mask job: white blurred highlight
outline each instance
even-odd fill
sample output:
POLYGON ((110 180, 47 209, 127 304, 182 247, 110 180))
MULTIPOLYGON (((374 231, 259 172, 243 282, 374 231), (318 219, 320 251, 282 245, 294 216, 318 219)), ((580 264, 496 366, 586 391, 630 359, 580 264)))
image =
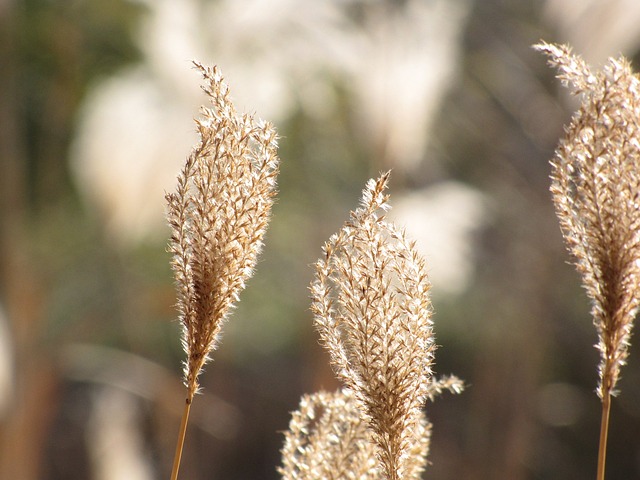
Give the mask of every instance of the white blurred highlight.
POLYGON ((14 394, 14 367, 12 341, 12 337, 9 328, 8 321, 0 304, 0 419, 9 412, 9 408, 14 394))
POLYGON ((636 0, 547 0, 544 11, 545 20, 559 30, 557 41, 571 44, 577 53, 590 63, 598 65, 605 62, 607 58, 621 54, 627 55, 636 51, 640 42, 640 2, 636 0))
POLYGON ((95 394, 92 414, 90 418, 87 430, 87 442, 95 480, 153 480, 154 477, 150 462, 144 448, 144 440, 141 435, 139 406, 133 397, 127 393, 117 389, 101 388, 95 394))
POLYGON ((429 273, 435 294, 455 295, 461 293, 465 290, 473 276, 474 271, 473 242, 473 234, 485 224, 488 219, 488 212, 485 197, 478 191, 458 182, 444 182, 429 188, 404 195, 392 197, 392 208, 390 215, 398 224, 405 227, 408 237, 416 240, 416 246, 425 255, 429 268, 429 273))
POLYGON ((72 168, 84 197, 100 213, 108 232, 116 239, 134 243, 158 231, 164 224, 164 192, 170 189, 175 180, 180 164, 189 152, 196 139, 192 121, 193 110, 182 102, 176 101, 171 91, 163 90, 143 68, 125 71, 96 88, 85 105, 75 142, 72 148, 72 168))
POLYGON ((258 116, 279 124, 299 108, 315 118, 330 118, 337 106, 335 83, 346 86, 354 121, 372 152, 389 167, 410 170, 424 159, 430 126, 457 67, 461 30, 470 6, 467 0, 408 0, 401 6, 385 1, 345 0, 320 0, 308 3, 291 0, 259 0, 203 2, 196 0, 139 0, 149 11, 137 38, 144 59, 140 68, 124 70, 95 88, 86 101, 72 151, 72 168, 87 201, 102 214, 112 237, 123 244, 134 244, 146 236, 157 236, 164 222, 163 192, 173 189, 174 178, 195 140, 192 118, 203 98, 197 87, 199 80, 190 70, 190 59, 219 65, 231 87, 238 110, 256 112, 258 116))

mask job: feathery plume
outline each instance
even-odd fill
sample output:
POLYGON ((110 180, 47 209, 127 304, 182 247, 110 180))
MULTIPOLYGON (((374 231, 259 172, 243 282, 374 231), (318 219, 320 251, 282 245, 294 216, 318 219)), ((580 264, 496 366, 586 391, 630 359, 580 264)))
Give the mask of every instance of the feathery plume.
MULTIPOLYGON (((184 373, 187 396, 178 448, 182 448, 190 404, 199 387, 198 377, 217 341, 223 323, 252 273, 268 222, 275 193, 279 161, 277 155, 277 134, 272 125, 248 115, 239 116, 229 98, 229 90, 217 68, 208 68, 193 62, 205 79, 203 89, 212 104, 201 109, 201 118, 196 120, 199 142, 189 156, 178 178, 176 192, 165 195, 168 205, 168 221, 172 231, 168 250, 173 254, 172 264, 177 288, 179 317, 183 328, 183 346, 187 356, 184 373)), ((177 451, 172 478, 176 478, 180 452, 177 451)))
POLYGON ((316 263, 316 278, 311 285, 312 309, 323 346, 329 351, 333 370, 351 392, 371 430, 384 476, 389 479, 410 478, 412 452, 422 420, 422 407, 431 390, 431 367, 435 347, 432 329, 430 300, 428 294, 430 288, 425 263, 416 250, 414 244, 405 239, 404 232, 385 220, 383 212, 389 208, 385 192, 389 176, 387 172, 377 180, 370 180, 365 188, 360 208, 351 214, 351 218, 337 234, 333 235, 324 247, 325 256, 316 263))
POLYGON ((168 206, 168 218, 172 233, 169 250, 174 255, 172 261, 178 292, 178 306, 184 335, 183 344, 188 357, 185 366, 185 381, 191 398, 198 388, 197 376, 215 345, 222 324, 251 274, 262 246, 262 239, 266 230, 276 189, 276 178, 278 170, 277 136, 272 124, 255 119, 249 115, 238 116, 229 98, 229 90, 216 67, 211 69, 195 63, 207 82, 203 88, 211 100, 211 108, 202 108, 202 118, 196 120, 200 141, 188 158, 178 178, 177 192, 166 195, 168 206))
POLYGON ((640 80, 632 72, 629 62, 623 58, 609 60, 602 70, 595 73, 567 48, 542 43, 538 48, 550 56, 550 63, 558 67, 565 82, 570 82, 575 92, 583 94, 583 103, 567 128, 552 162, 551 189, 557 213, 568 249, 574 256, 587 293, 593 302, 592 313, 599 335, 598 349, 601 353, 599 395, 602 399, 608 392, 614 394, 620 370, 628 354, 629 339, 633 322, 640 299, 640 80))
MULTIPOLYGON (((278 469, 283 480, 314 480, 324 478, 332 478, 350 480, 381 480, 385 478, 379 464, 378 446, 373 442, 371 431, 363 417, 353 395, 349 390, 344 389, 333 393, 323 392, 303 396, 298 410, 292 414, 289 429, 285 435, 285 443, 282 452, 283 465, 278 469)), ((425 466, 430 437, 431 427, 423 413, 420 420, 412 450, 409 455, 409 473, 407 478, 418 479, 425 466)))
POLYGON ((323 392, 303 396, 298 410, 292 414, 288 430, 285 434, 285 443, 281 452, 283 465, 278 469, 283 480, 312 480, 324 478, 342 478, 352 480, 382 480, 375 451, 375 446, 370 439, 370 433, 350 393, 346 391, 338 391, 333 393, 323 392))
POLYGON ((535 47, 549 56, 549 63, 560 71, 559 78, 577 94, 581 95, 582 104, 568 126, 552 160, 551 189, 556 211, 568 249, 573 254, 586 291, 592 302, 592 315, 599 337, 598 348, 600 355, 598 396, 603 400, 599 478, 604 478, 604 452, 611 394, 615 395, 621 367, 627 358, 631 331, 640 300, 640 81, 625 58, 609 59, 602 69, 595 72, 568 47, 541 43, 535 47))

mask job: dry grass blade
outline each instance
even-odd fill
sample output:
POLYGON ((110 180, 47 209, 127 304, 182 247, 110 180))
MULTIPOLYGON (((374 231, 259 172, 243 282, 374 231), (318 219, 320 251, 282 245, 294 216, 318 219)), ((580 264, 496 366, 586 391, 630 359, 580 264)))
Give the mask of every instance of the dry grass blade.
POLYGON ((543 43, 535 47, 550 56, 550 64, 558 68, 560 78, 582 97, 582 104, 569 125, 552 161, 551 188, 557 214, 567 246, 574 256, 587 293, 592 300, 592 314, 599 337, 598 349, 601 355, 598 394, 603 402, 603 413, 599 478, 604 478, 604 458, 603 445, 606 441, 610 396, 614 395, 621 368, 627 356, 631 330, 640 299, 640 81, 624 58, 610 59, 601 71, 594 72, 567 47, 543 43))
POLYGON ((203 88, 210 100, 210 107, 203 107, 201 117, 196 122, 200 140, 188 158, 178 178, 176 192, 165 195, 168 205, 168 219, 172 232, 169 249, 173 255, 172 266, 175 274, 180 320, 183 327, 183 345, 187 355, 185 366, 185 383, 187 388, 186 417, 192 399, 199 387, 198 376, 217 340, 221 326, 253 271, 267 226, 276 189, 276 178, 278 170, 277 135, 272 125, 255 119, 249 115, 238 115, 229 98, 229 90, 217 68, 208 68, 196 63, 205 80, 203 88))
POLYGON ((386 191, 388 172, 375 181, 371 180, 364 191, 361 207, 351 214, 351 220, 324 245, 325 257, 316 263, 316 277, 311 287, 313 312, 322 343, 330 353, 332 365, 338 376, 352 392, 372 431, 385 477, 391 479, 410 478, 412 451, 422 416, 421 409, 430 391, 431 365, 435 348, 432 330, 431 305, 428 293, 430 288, 425 263, 412 244, 406 240, 403 232, 384 219, 383 212, 388 208, 386 191))

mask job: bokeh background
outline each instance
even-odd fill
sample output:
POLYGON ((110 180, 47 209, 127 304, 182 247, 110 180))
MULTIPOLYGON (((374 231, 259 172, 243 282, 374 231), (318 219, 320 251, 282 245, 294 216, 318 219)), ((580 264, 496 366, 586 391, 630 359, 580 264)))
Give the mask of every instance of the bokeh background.
MULTIPOLYGON (((598 361, 588 302, 564 249, 548 190, 549 160, 576 103, 558 83, 542 57, 529 47, 539 40, 570 43, 594 66, 614 54, 640 60, 640 2, 633 0, 127 0, 0 0, 0 478, 23 480, 146 480, 168 478, 182 406, 181 350, 164 220, 164 191, 173 190, 175 175, 196 139, 192 120, 204 99, 191 59, 221 66, 239 108, 275 122, 281 136, 280 192, 259 267, 225 329, 222 343, 202 379, 204 392, 194 403, 181 472, 184 479, 275 479, 283 433, 302 393, 338 387, 313 329, 307 290, 322 245, 355 208, 365 181, 392 168, 392 214, 418 242, 430 264, 438 350, 435 371, 462 377, 469 387, 461 396, 443 395, 427 408, 435 429, 426 478, 480 480, 582 479, 595 476, 600 405, 595 393, 598 361)), ((607 476, 613 479, 640 478, 640 345, 634 345, 613 406, 607 476)))

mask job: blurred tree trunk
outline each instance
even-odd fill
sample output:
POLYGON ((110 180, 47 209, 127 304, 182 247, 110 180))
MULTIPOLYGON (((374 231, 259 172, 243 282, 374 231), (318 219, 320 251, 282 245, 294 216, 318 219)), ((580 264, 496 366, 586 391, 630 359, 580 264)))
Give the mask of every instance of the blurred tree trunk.
POLYGON ((12 0, 1 0, 0 6, 0 114, 0 299, 6 310, 14 353, 14 382, 7 411, 0 418, 0 478, 34 480, 41 477, 39 470, 43 442, 46 436, 47 419, 51 411, 51 397, 54 390, 55 378, 50 371, 51 362, 44 362, 39 333, 42 316, 42 288, 31 258, 26 240, 27 200, 27 156, 25 126, 23 121, 22 102, 20 50, 18 35, 21 22, 19 2, 12 0))

